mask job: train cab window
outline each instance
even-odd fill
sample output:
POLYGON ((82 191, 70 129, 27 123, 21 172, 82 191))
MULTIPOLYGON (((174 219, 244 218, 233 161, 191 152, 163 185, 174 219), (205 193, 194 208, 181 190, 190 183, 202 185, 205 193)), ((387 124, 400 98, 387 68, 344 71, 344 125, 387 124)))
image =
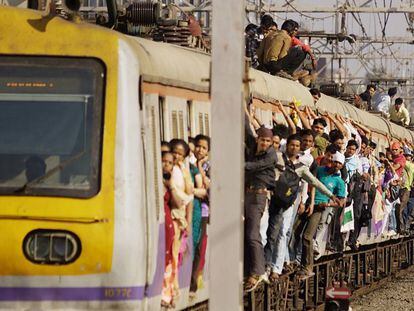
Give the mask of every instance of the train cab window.
POLYGON ((81 197, 85 198, 93 196, 99 192, 102 133, 103 100, 105 69, 102 63, 94 59, 27 57, 10 57, 0 56, 0 195, 21 195, 81 197))

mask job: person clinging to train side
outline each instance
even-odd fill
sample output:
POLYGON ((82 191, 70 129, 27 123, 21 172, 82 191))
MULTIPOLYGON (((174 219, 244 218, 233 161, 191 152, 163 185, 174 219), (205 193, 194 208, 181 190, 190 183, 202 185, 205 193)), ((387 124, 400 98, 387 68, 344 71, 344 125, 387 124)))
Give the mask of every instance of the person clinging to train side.
POLYGON ((249 115, 246 108, 246 120, 245 138, 246 150, 245 173, 245 190, 244 213, 245 218, 244 222, 245 232, 245 255, 244 265, 247 278, 245 284, 245 291, 253 291, 261 282, 266 280, 264 251, 260 231, 260 222, 266 207, 267 201, 270 196, 270 192, 274 190, 275 180, 275 170, 278 160, 276 152, 273 146, 273 131, 265 127, 261 127, 257 130, 255 135, 251 129, 249 115))

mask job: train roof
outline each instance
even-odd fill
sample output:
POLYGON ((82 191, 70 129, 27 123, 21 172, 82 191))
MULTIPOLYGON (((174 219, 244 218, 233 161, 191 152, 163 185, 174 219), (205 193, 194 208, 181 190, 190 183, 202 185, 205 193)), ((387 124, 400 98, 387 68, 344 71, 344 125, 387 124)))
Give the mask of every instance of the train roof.
MULTIPOLYGON (((210 74, 210 56, 205 53, 191 49, 165 43, 156 42, 140 38, 128 36, 99 26, 85 23, 71 23, 59 18, 51 20, 50 26, 43 22, 38 25, 44 25, 46 32, 56 32, 55 27, 65 29, 66 35, 56 39, 60 42, 66 38, 76 38, 77 29, 82 33, 82 37, 87 36, 91 42, 84 42, 84 44, 96 45, 101 40, 120 40, 125 42, 132 48, 139 59, 141 75, 144 81, 153 82, 190 89, 202 92, 207 92, 209 88, 207 80, 210 74)), ((272 102, 276 100, 290 101, 294 98, 301 101, 303 105, 347 116, 366 125, 370 128, 380 133, 391 133, 392 136, 414 140, 414 133, 400 126, 393 124, 381 117, 361 110, 343 101, 323 95, 315 107, 312 97, 307 88, 296 82, 273 76, 256 70, 250 69, 250 76, 253 80, 250 87, 253 96, 267 102, 272 102)), ((15 38, 21 34, 30 32, 44 40, 44 36, 39 32, 34 31, 28 23, 22 23, 22 19, 36 21, 42 17, 42 12, 25 9, 0 6, 0 16, 4 17, 0 27, 7 32, 13 32, 14 28, 18 28, 15 38), (6 21, 11 19, 13 23, 6 25, 6 21)), ((32 53, 37 53, 33 49, 32 53)))
MULTIPOLYGON (((209 90, 206 80, 209 76, 211 58, 208 54, 191 49, 169 44, 151 41, 143 38, 127 37, 127 40, 135 50, 140 60, 141 72, 145 81, 192 89, 204 92, 209 90)), ((254 81, 250 87, 254 97, 267 102, 274 102, 275 100, 290 101, 294 98, 301 101, 303 105, 310 106, 319 110, 344 115, 367 126, 372 130, 385 135, 389 133, 395 137, 414 140, 414 133, 406 128, 399 126, 380 116, 361 110, 346 102, 323 94, 315 106, 313 99, 307 88, 297 82, 275 76, 259 71, 250 69, 250 78, 254 81)))

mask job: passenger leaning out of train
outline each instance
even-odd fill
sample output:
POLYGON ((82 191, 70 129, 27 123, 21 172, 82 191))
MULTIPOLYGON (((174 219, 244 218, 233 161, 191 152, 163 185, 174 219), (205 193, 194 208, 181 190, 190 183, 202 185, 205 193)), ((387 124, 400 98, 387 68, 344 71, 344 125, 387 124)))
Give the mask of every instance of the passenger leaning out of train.
MULTIPOLYGON (((174 165, 174 159, 173 154, 169 151, 162 151, 162 166, 164 190, 164 204, 165 226, 165 260, 164 277, 162 291, 162 298, 161 305, 164 307, 175 307, 174 299, 178 294, 178 282, 177 284, 178 276, 178 258, 173 255, 173 248, 174 238, 176 234, 175 228, 171 214, 173 202, 177 202, 174 204, 179 204, 180 199, 175 191, 171 191, 173 188, 171 182, 171 177, 174 165)), ((164 146, 168 146, 165 143, 164 146)))
MULTIPOLYGON (((333 157, 332 166, 322 166, 317 169, 316 176, 322 184, 326 186, 338 199, 333 200, 327 195, 322 192, 318 189, 315 191, 314 198, 311 198, 311 208, 314 210, 309 218, 301 218, 300 221, 306 222, 302 238, 302 255, 301 260, 302 268, 299 272, 300 277, 306 277, 312 275, 313 262, 314 258, 313 247, 313 239, 322 218, 324 214, 330 213, 330 209, 344 205, 346 194, 345 184, 341 177, 340 171, 343 167, 345 160, 345 156, 337 151, 333 157)), ((295 228, 304 228, 299 224, 295 224, 295 228)))
POLYGON ((326 148, 329 144, 329 137, 326 136, 325 131, 326 126, 327 128, 327 123, 325 119, 321 117, 319 118, 315 118, 311 127, 310 122, 309 115, 303 113, 295 106, 291 106, 295 110, 300 119, 304 129, 311 129, 314 133, 315 138, 314 141, 314 147, 311 153, 315 159, 320 156, 324 154, 326 148))
POLYGON ((194 251, 192 271, 190 287, 190 298, 194 297, 198 287, 198 281, 203 269, 203 265, 207 243, 207 226, 209 219, 209 200, 208 191, 210 187, 210 163, 208 155, 210 148, 210 137, 200 134, 195 137, 194 142, 195 146, 194 153, 196 160, 196 164, 194 169, 196 168, 200 174, 202 187, 198 186, 195 189, 195 196, 199 198, 199 204, 194 204, 193 209, 193 219, 192 217, 193 224, 192 228, 193 244, 194 251))
POLYGON ((406 159, 406 173, 405 171, 406 176, 405 180, 406 186, 410 191, 409 197, 406 208, 403 213, 404 218, 403 223, 404 221, 404 228, 405 232, 409 232, 410 229, 412 229, 410 225, 414 223, 414 189, 413 191, 414 183, 414 171, 413 154, 412 150, 409 149, 403 153, 406 159))
POLYGON ((301 151, 302 141, 302 135, 295 134, 288 137, 286 151, 283 155, 283 168, 279 164, 276 169, 280 170, 275 186, 275 190, 270 203, 269 210, 269 222, 267 232, 267 242, 265 248, 266 269, 270 276, 270 280, 276 280, 282 272, 285 260, 288 250, 289 234, 292 230, 293 223, 302 200, 301 183, 306 182, 315 187, 334 201, 338 199, 310 172, 309 167, 311 163, 307 165, 302 162, 299 156, 301 151))
POLYGON ((164 302, 173 306, 175 297, 178 295, 179 286, 178 282, 179 260, 180 254, 183 254, 183 245, 187 245, 186 241, 189 237, 191 233, 192 213, 194 194, 194 183, 192 179, 188 157, 190 149, 187 143, 181 139, 172 139, 170 143, 174 163, 169 184, 169 188, 173 199, 170 202, 171 217, 174 228, 174 238, 172 244, 172 262, 174 263, 171 267, 171 271, 167 268, 164 279, 164 289, 168 289, 162 292, 166 294, 162 296, 164 302))
POLYGON ((244 261, 245 273, 247 277, 245 284, 245 291, 253 291, 261 282, 267 280, 265 272, 265 261, 261 235, 260 230, 261 219, 265 210, 270 193, 274 191, 275 177, 275 169, 278 162, 277 154, 273 146, 273 135, 272 130, 264 127, 259 128, 255 134, 252 129, 250 122, 250 116, 246 108, 246 118, 245 143, 246 147, 245 162, 245 199, 244 204, 245 250, 244 261))

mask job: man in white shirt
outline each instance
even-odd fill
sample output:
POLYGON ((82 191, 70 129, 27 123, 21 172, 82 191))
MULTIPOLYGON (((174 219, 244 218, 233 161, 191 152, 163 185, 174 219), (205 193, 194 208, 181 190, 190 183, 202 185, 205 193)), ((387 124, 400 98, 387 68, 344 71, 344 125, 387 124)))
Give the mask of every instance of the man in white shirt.
POLYGON ((387 117, 389 117, 389 112, 392 101, 397 92, 397 87, 393 87, 389 89, 387 94, 385 93, 381 93, 376 96, 374 96, 374 103, 373 107, 374 111, 381 112, 387 117))

